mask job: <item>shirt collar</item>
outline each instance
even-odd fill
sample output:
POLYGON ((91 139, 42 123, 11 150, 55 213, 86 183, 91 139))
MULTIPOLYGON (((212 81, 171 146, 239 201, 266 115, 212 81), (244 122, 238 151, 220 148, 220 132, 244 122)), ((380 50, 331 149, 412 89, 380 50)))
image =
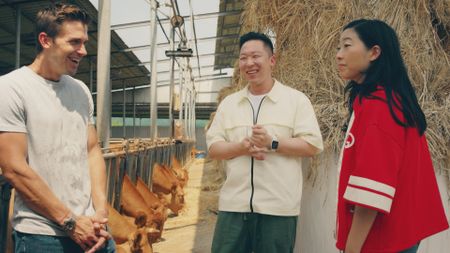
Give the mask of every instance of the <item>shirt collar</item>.
MULTIPOLYGON (((274 79, 274 85, 270 91, 266 95, 266 97, 275 103, 282 97, 282 93, 281 88, 282 90, 282 85, 278 80, 274 79)), ((239 94, 239 101, 241 102, 248 98, 248 85, 246 85, 245 88, 241 89, 238 94, 239 94)))

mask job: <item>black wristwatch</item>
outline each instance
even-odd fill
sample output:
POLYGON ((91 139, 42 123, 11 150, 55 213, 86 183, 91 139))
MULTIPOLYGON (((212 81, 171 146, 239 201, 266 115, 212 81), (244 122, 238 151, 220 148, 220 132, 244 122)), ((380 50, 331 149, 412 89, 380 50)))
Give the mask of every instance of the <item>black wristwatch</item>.
POLYGON ((64 220, 62 226, 61 226, 64 231, 67 232, 71 232, 75 229, 76 225, 76 221, 72 214, 70 216, 65 219, 64 220))
POLYGON ((273 136, 272 139, 271 145, 270 146, 270 150, 275 152, 278 148, 279 142, 276 137, 277 136, 273 136))

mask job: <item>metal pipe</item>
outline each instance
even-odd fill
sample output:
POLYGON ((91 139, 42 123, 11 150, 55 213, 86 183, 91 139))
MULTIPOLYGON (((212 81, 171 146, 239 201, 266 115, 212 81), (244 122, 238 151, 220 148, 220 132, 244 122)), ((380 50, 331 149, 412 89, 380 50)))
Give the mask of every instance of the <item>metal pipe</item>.
POLYGON ((124 81, 122 82, 123 88, 123 115, 122 119, 123 129, 123 138, 126 138, 126 86, 124 81))
POLYGON ((89 59, 89 84, 91 95, 94 91, 93 90, 93 76, 94 68, 93 64, 92 59, 91 57, 87 58, 89 59))
MULTIPOLYGON (((225 12, 203 13, 194 15, 193 17, 198 20, 203 19, 215 19, 219 17, 227 16, 240 15, 241 11, 225 11, 225 12)), ((129 22, 130 23, 116 24, 111 26, 112 30, 116 30, 133 28, 140 27, 149 26, 151 22, 147 20, 143 20, 145 21, 129 22)), ((161 23, 170 23, 170 18, 159 19, 160 24, 161 23)), ((191 16, 185 15, 187 16, 183 16, 183 17, 185 21, 190 20, 191 20, 191 16)))
POLYGON ((193 120, 192 118, 193 130, 193 138, 195 142, 196 140, 196 99, 197 93, 194 89, 193 104, 193 112, 192 116, 193 120))
POLYGON ((21 9, 20 5, 18 5, 16 11, 16 50, 15 67, 16 69, 20 68, 20 64, 21 46, 21 9))
POLYGON ((187 119, 188 135, 189 139, 193 138, 192 137, 191 130, 191 101, 192 91, 190 91, 188 92, 187 105, 187 110, 188 108, 187 115, 187 119))
MULTIPOLYGON (((191 139, 195 138, 194 137, 193 130, 193 113, 194 109, 193 106, 193 102, 195 94, 195 90, 193 88, 190 94, 189 109, 189 114, 190 134, 191 139)), ((193 85, 192 80, 191 81, 191 85, 193 85)))
POLYGON ((133 90, 132 96, 133 110, 133 138, 137 137, 136 136, 136 130, 135 132, 136 124, 136 111, 135 94, 136 88, 134 85, 133 90))
MULTIPOLYGON (((183 70, 181 68, 179 71, 179 95, 180 103, 179 114, 179 118, 180 124, 183 117, 183 82, 182 78, 183 74, 183 70)), ((185 127, 184 125, 183 128, 185 127)))
POLYGON ((191 19, 191 23, 193 34, 195 44, 196 52, 198 74, 201 78, 200 64, 198 52, 198 46, 196 33, 195 24, 194 16, 193 12, 192 3, 191 5, 191 0, 189 0, 190 13, 191 19))
POLYGON ((189 93, 186 76, 187 70, 182 71, 184 72, 184 78, 184 102, 184 125, 185 135, 187 139, 189 139, 188 122, 188 99, 189 93))
MULTIPOLYGON (((173 114, 173 110, 174 90, 174 75, 175 61, 175 57, 171 57, 170 79, 169 98, 169 125, 170 123, 169 130, 169 136, 174 139, 174 129, 173 114)), ((175 39, 175 29, 173 26, 171 29, 171 41, 170 39, 171 45, 171 50, 175 51, 174 37, 175 39)))
POLYGON ((157 68, 156 61, 157 57, 156 52, 157 26, 157 4, 156 0, 151 0, 151 9, 150 13, 151 27, 150 25, 151 33, 150 31, 151 38, 151 42, 150 59, 152 63, 151 66, 151 80, 150 99, 151 97, 150 108, 151 120, 150 137, 156 140, 158 134, 157 131, 157 72, 157 68))
POLYGON ((106 147, 108 145, 110 134, 111 106, 111 93, 110 70, 110 62, 111 34, 110 25, 111 5, 110 0, 99 0, 98 28, 99 32, 98 41, 99 48, 98 46, 97 69, 98 67, 97 76, 97 88, 98 92, 97 97, 97 128, 99 137, 102 147, 106 147))

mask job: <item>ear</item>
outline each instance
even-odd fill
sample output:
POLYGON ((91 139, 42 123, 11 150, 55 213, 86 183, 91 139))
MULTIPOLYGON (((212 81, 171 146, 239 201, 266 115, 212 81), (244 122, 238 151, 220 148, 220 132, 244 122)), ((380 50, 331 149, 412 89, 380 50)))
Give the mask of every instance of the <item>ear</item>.
POLYGON ((52 45, 53 40, 44 32, 40 32, 38 36, 38 43, 40 43, 43 49, 48 48, 52 45))
POLYGON ((381 49, 378 45, 374 45, 376 46, 373 46, 370 50, 369 60, 371 61, 375 61, 381 54, 381 49))
POLYGON ((274 67, 276 62, 276 55, 274 54, 273 53, 271 57, 270 55, 270 63, 271 67, 274 67))

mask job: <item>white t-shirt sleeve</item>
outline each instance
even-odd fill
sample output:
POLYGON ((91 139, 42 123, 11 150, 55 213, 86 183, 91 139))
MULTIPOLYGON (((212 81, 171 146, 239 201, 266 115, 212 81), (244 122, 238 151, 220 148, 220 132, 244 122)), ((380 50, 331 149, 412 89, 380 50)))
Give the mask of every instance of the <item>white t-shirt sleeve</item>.
POLYGON ((85 93, 88 99, 89 107, 89 118, 88 120, 90 125, 95 125, 94 112, 94 105, 92 95, 90 91, 85 83, 79 80, 76 81, 80 84, 80 85, 85 93))
POLYGON ((94 107, 92 95, 89 92, 88 96, 89 100, 89 124, 95 125, 94 114, 94 107))
POLYGON ((26 115, 24 107, 20 93, 18 89, 11 81, 6 78, 0 78, 0 132, 20 132, 25 133, 27 132, 26 125, 26 115))

